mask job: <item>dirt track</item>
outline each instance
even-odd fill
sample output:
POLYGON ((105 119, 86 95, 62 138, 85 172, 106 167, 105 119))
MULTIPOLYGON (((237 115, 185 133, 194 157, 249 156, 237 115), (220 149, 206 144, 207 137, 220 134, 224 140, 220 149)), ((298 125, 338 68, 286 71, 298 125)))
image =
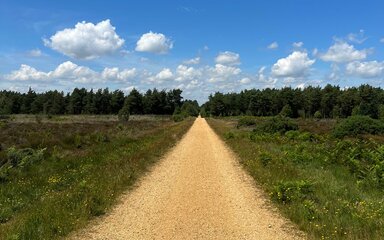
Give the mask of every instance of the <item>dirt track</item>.
POLYGON ((290 223, 269 207, 262 193, 254 186, 253 181, 238 164, 234 155, 211 129, 204 119, 198 118, 185 136, 152 170, 149 174, 142 179, 136 188, 122 197, 120 202, 110 214, 94 222, 87 228, 76 234, 72 239, 300 239, 299 232, 293 229, 290 223))

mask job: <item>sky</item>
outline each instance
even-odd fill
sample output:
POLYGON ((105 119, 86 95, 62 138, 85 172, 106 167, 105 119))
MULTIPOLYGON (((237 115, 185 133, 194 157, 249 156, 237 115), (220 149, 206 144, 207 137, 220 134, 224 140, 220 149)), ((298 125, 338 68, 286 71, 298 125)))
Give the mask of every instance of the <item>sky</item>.
POLYGON ((363 84, 384 87, 384 1, 380 0, 252 0, 173 0, 165 1, 145 0, 125 1, 121 0, 97 1, 74 0, 58 1, 38 1, 0 0, 0 56, 0 89, 26 92, 31 86, 37 93, 55 89, 66 92, 72 91, 74 87, 120 89, 127 93, 134 88, 144 93, 149 88, 166 89, 181 88, 185 99, 195 99, 203 104, 213 92, 238 92, 245 89, 281 88, 287 86, 302 88, 310 85, 319 86, 330 84, 346 88, 363 84))

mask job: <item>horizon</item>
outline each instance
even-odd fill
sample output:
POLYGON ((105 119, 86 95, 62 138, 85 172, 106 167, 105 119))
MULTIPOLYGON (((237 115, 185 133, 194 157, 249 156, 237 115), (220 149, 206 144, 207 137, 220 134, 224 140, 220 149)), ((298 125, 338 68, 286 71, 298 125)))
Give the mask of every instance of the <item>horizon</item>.
POLYGON ((70 92, 75 88, 96 89, 100 88, 119 89, 126 93, 135 88, 141 92, 151 89, 169 89, 180 88, 183 92, 184 99, 196 100, 201 104, 207 101, 208 96, 217 92, 239 92, 245 89, 281 88, 285 87, 302 88, 309 86, 324 86, 328 84, 345 88, 367 84, 382 88, 384 77, 384 33, 379 27, 379 22, 384 22, 384 16, 381 12, 384 6, 382 1, 341 2, 323 1, 312 2, 297 0, 288 2, 275 0, 237 3, 233 1, 222 2, 216 1, 171 1, 165 2, 148 1, 137 3, 121 3, 109 0, 107 8, 100 2, 90 4, 72 1, 63 3, 44 1, 1 1, 0 6, 0 24, 7 32, 0 36, 0 89, 26 92, 30 87, 37 92, 52 90, 70 92))

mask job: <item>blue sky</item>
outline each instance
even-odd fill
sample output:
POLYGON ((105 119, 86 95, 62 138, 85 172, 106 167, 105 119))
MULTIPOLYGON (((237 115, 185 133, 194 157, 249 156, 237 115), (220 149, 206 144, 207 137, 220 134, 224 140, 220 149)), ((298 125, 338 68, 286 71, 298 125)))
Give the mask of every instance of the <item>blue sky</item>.
POLYGON ((329 83, 346 87, 367 83, 377 86, 383 86, 384 74, 384 27, 384 1, 277 0, 261 1, 195 1, 113 1, 16 1, 0 0, 0 27, 4 29, 0 37, 0 88, 25 92, 30 86, 37 91, 56 89, 70 92, 74 87, 122 89, 128 91, 134 87, 142 91, 151 88, 168 89, 178 87, 183 89, 185 97, 204 102, 209 94, 216 91, 229 92, 243 89, 273 87, 279 88, 284 86, 303 87, 310 85, 324 85, 329 83))

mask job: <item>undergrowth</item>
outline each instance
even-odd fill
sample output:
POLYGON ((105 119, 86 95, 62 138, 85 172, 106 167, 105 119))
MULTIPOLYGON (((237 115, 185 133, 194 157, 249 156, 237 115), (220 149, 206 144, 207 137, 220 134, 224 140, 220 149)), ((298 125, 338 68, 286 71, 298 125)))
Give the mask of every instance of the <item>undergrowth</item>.
POLYGON ((286 134, 256 131, 251 131, 247 128, 238 128, 235 120, 231 119, 207 119, 210 125, 229 145, 239 156, 242 164, 259 185, 263 188, 274 204, 291 220, 312 239, 384 239, 384 148, 381 141, 367 137, 342 139, 334 138, 331 131, 318 134, 300 129, 285 131, 286 134))
POLYGON ((192 124, 192 119, 177 123, 170 120, 154 120, 139 120, 122 123, 114 122, 65 124, 61 123, 9 123, 3 127, 0 137, 3 147, 0 151, 0 239, 55 239, 64 237, 73 231, 86 225, 90 219, 104 214, 113 204, 118 196, 132 185, 140 175, 168 149, 179 140, 192 124))

